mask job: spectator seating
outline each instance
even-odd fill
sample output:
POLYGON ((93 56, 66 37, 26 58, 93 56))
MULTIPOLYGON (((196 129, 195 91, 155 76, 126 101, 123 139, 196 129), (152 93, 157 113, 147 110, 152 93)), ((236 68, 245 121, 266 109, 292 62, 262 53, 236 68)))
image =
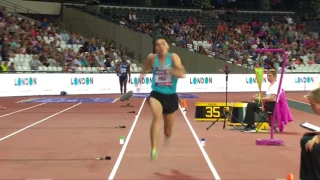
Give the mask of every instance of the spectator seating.
POLYGON ((106 16, 114 19, 118 19, 121 23, 135 28, 141 31, 155 35, 159 34, 155 28, 153 22, 158 23, 158 28, 163 23, 168 22, 172 25, 167 29, 163 29, 160 32, 168 34, 172 29, 174 33, 169 33, 169 37, 173 39, 174 45, 186 48, 192 51, 208 55, 210 57, 219 57, 227 60, 227 62, 250 68, 254 68, 256 65, 265 66, 266 69, 271 68, 275 68, 273 64, 277 64, 278 68, 281 64, 282 58, 276 59, 274 63, 270 60, 267 65, 264 61, 257 60, 257 54, 254 55, 246 53, 252 48, 275 48, 280 45, 287 50, 290 55, 290 61, 287 65, 286 72, 320 72, 319 66, 320 62, 320 58, 319 51, 314 49, 313 43, 300 43, 304 40, 304 36, 318 44, 319 37, 318 33, 312 33, 320 30, 318 23, 320 18, 306 15, 301 16, 291 12, 278 12, 242 11, 222 9, 215 11, 213 18, 201 13, 200 11, 186 10, 151 9, 145 8, 101 7, 100 11, 106 16), (200 25, 202 30, 206 32, 204 36, 197 36, 197 40, 189 32, 187 37, 173 29, 178 23, 186 27, 195 28, 200 25), (232 35, 234 40, 233 42, 222 40, 217 42, 217 36, 224 39, 226 35, 232 35), (272 38, 280 38, 282 39, 275 39, 272 45, 268 44, 272 38), (242 47, 245 41, 250 42, 246 48, 242 47), (295 47, 299 42, 304 50, 295 47), (275 29, 276 31, 271 34, 267 29, 275 29), (136 21, 132 21, 133 13, 136 17, 136 21), (287 34, 286 33, 300 34, 299 36, 287 34), (183 36, 182 40, 177 37, 179 34, 183 36), (287 33, 286 27, 293 31, 287 33), (290 39, 294 43, 287 42, 290 39), (237 50, 233 46, 239 46, 237 50), (280 29, 282 34, 278 35, 280 29), (253 39, 256 35, 258 39, 253 39), (181 43, 181 41, 186 41, 186 43, 181 43), (190 22, 189 16, 192 17, 190 22), (237 34, 233 33, 237 30, 237 34), (255 33, 250 35, 250 32, 255 33))
MULTIPOLYGON (((281 65, 282 57, 275 55, 270 56, 264 53, 260 56, 268 56, 262 60, 253 50, 257 48, 273 48, 280 47, 285 48, 290 55, 290 61, 287 65, 287 72, 319 72, 318 64, 320 64, 320 51, 316 49, 319 37, 318 33, 305 32, 309 28, 309 24, 317 24, 316 18, 301 21, 295 13, 265 12, 242 12, 235 10, 228 10, 222 9, 214 12, 214 17, 210 17, 204 14, 199 10, 185 10, 119 7, 102 7, 99 11, 109 18, 116 20, 121 24, 134 28, 139 31, 154 35, 164 33, 173 40, 173 45, 179 46, 211 57, 218 57, 224 59, 230 63, 249 68, 252 68, 258 65, 266 68, 264 69, 277 68, 281 65), (197 36, 192 31, 182 32, 175 27, 182 26, 186 29, 193 28, 198 34, 197 36), (165 28, 164 23, 169 23, 169 26, 165 28), (297 44, 301 45, 301 48, 296 47, 297 44), (270 32, 271 28, 275 32, 270 32)), ((77 45, 71 45, 64 42, 60 42, 60 47, 56 48, 63 53, 67 49, 72 49, 76 54, 81 46, 77 45)), ((87 69, 79 68, 75 68, 80 71, 95 71, 92 67, 87 69)), ((142 70, 134 63, 131 68, 135 71, 142 70)), ((44 39, 47 43, 51 42, 50 38, 44 39)), ((118 59, 114 59, 112 66, 116 63, 118 59)), ((112 68, 107 68, 107 71, 112 71, 112 68)))
MULTIPOLYGON (((28 39, 20 39, 23 37, 18 30, 13 33, 9 34, 8 30, 5 26, 0 28, 0 34, 2 34, 6 37, 12 40, 4 45, 9 48, 5 51, 4 47, 1 52, 4 54, 5 60, 7 59, 10 63, 8 65, 8 71, 25 72, 61 72, 70 71, 71 68, 73 72, 114 72, 115 66, 120 60, 119 56, 114 56, 115 58, 111 60, 111 67, 105 67, 106 58, 103 53, 103 64, 96 63, 92 63, 96 66, 90 64, 86 66, 75 66, 73 62, 77 54, 80 54, 79 50, 85 41, 80 35, 74 33, 64 35, 71 38, 63 40, 62 35, 66 31, 58 32, 59 27, 51 25, 40 27, 45 23, 29 19, 25 19, 8 13, 4 7, 0 9, 3 15, 2 19, 15 19, 17 23, 17 27, 28 26, 37 28, 37 31, 28 31, 23 34, 29 33, 28 39), (43 59, 36 59, 37 63, 36 68, 32 68, 33 54, 41 55, 43 59), (69 43, 70 39, 76 35, 77 36, 76 43, 69 43), (28 50, 34 53, 29 55, 27 50, 32 43, 32 48, 28 50), (58 62, 54 58, 58 56, 63 57, 58 62), (72 64, 68 71, 67 63, 72 64), (21 42, 25 42, 25 46, 21 45, 21 42), (16 39, 15 40, 13 35, 20 38, 16 39), (68 57, 71 52, 72 58, 68 57), (42 51, 47 48, 46 52, 42 51), (38 47, 38 50, 33 49, 38 47), (9 43, 12 46, 8 46, 9 43), (16 47, 12 47, 13 44, 16 47), (14 65, 10 66, 10 64, 14 65)), ((143 69, 127 57, 127 62, 131 63, 131 72, 139 72, 143 69)), ((96 61, 97 56, 94 56, 95 51, 90 53, 96 61)), ((118 49, 114 51, 121 53, 118 49)), ((108 50, 108 47, 103 47, 107 50, 108 50)), ((4 62, 0 61, 0 65, 4 62)))

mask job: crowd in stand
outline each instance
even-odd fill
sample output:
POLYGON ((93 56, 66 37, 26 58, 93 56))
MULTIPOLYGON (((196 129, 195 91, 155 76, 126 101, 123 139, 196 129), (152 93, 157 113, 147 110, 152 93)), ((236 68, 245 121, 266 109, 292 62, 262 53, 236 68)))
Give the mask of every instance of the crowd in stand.
MULTIPOLYGON (((255 66, 259 66, 268 69, 276 68, 282 65, 282 55, 274 53, 267 53, 257 54, 254 49, 261 48, 283 48, 289 53, 289 62, 286 64, 289 69, 294 69, 293 64, 302 64, 306 65, 315 64, 320 64, 320 43, 318 33, 307 32, 305 21, 313 21, 317 19, 317 15, 311 17, 307 14, 303 15, 301 24, 296 23, 294 19, 288 15, 280 17, 272 17, 268 22, 263 22, 258 19, 254 18, 249 22, 242 23, 232 22, 224 22, 225 15, 238 15, 237 9, 228 10, 223 8, 216 12, 214 17, 219 21, 219 25, 214 29, 210 29, 200 23, 197 17, 190 17, 184 21, 180 21, 173 19, 169 16, 156 18, 153 22, 147 23, 142 23, 138 24, 137 30, 146 33, 150 33, 154 35, 165 35, 171 38, 172 42, 183 48, 187 48, 187 44, 192 44, 193 48, 199 53, 206 55, 219 55, 235 61, 232 63, 243 64, 248 64, 249 60, 255 66), (196 48, 192 41, 198 41, 207 42, 212 45, 208 48, 204 48, 201 44, 196 48)), ((127 21, 123 19, 122 21, 127 23, 136 22, 138 17, 132 18, 131 11, 127 17, 127 21)))
MULTIPOLYGON (((243 64, 248 64, 249 61, 255 65, 263 67, 266 69, 276 68, 281 65, 282 55, 272 53, 258 54, 255 51, 256 48, 284 48, 290 56, 287 65, 290 68, 294 68, 293 64, 320 64, 320 58, 319 37, 318 33, 306 32, 304 23, 298 24, 289 16, 277 17, 273 17, 267 22, 263 22, 255 18, 251 21, 246 23, 228 22, 223 21, 225 15, 238 15, 237 9, 222 9, 213 16, 220 21, 218 25, 215 29, 210 29, 200 23, 199 17, 190 17, 183 21, 176 20, 169 16, 162 17, 158 16, 153 22, 147 23, 138 23, 139 19, 134 12, 130 11, 127 17, 120 20, 120 24, 124 25, 129 24, 136 24, 139 31, 156 35, 166 35, 178 46, 185 48, 190 44, 199 53, 206 55, 218 55, 233 59, 234 63, 243 64), (209 48, 205 48, 201 45, 195 47, 194 41, 199 41, 206 42, 210 44, 209 48)), ((112 42, 108 44, 99 41, 99 39, 93 38, 89 41, 85 41, 80 34, 73 33, 69 34, 58 26, 48 23, 46 19, 34 22, 9 15, 4 7, 0 11, 1 60, 4 61, 1 65, 0 71, 15 71, 15 66, 14 62, 8 62, 11 58, 15 58, 16 54, 25 55, 32 55, 30 63, 31 70, 38 70, 40 66, 53 67, 59 66, 64 68, 65 71, 75 71, 76 67, 99 67, 103 69, 112 69, 114 65, 113 61, 121 58, 125 58, 124 53, 116 50, 112 42), (70 44, 73 47, 80 44, 81 48, 69 48, 70 44), (68 48, 64 47, 65 44, 68 48)), ((308 21, 318 19, 308 16, 306 13, 301 20, 308 21)))
POLYGON ((23 57, 24 60, 29 62, 22 64, 27 64, 31 70, 39 70, 39 67, 62 67, 63 71, 71 72, 76 70, 77 67, 96 67, 101 69, 99 70, 112 70, 115 66, 114 61, 122 58, 126 58, 125 53, 115 49, 113 42, 106 44, 106 42, 100 42, 98 38, 93 38, 87 41, 84 40, 81 34, 73 33, 68 34, 65 30, 61 30, 59 26, 48 23, 46 18, 42 21, 34 21, 22 19, 18 17, 10 15, 6 10, 5 7, 1 7, 0 10, 0 55, 0 72, 13 72, 17 69, 13 59, 18 57, 23 57))

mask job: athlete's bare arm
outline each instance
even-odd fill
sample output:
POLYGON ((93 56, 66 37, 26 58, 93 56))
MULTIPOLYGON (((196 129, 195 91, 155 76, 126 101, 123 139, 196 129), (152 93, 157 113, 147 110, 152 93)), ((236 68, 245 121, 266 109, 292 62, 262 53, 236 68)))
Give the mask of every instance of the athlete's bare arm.
MULTIPOLYGON (((139 77, 139 82, 144 76, 145 78, 145 76, 152 68, 153 61, 156 55, 152 53, 150 53, 147 57, 142 67, 142 70, 139 77)), ((137 83, 136 86, 136 87, 140 86, 138 84, 140 83, 137 83)))
POLYGON ((152 65, 156 55, 151 53, 151 54, 148 55, 143 65, 140 77, 144 77, 144 74, 148 73, 152 68, 152 65))
POLYGON ((130 68, 131 70, 130 66, 131 68, 131 64, 128 63, 127 70, 127 72, 129 79, 130 82, 131 74, 130 68))
POLYGON ((173 67, 170 71, 171 74, 179 78, 185 78, 186 71, 182 63, 181 64, 181 60, 180 58, 177 54, 173 53, 172 52, 171 58, 173 63, 173 67))
POLYGON ((118 76, 119 76, 119 67, 120 63, 115 63, 116 68, 115 71, 118 76))

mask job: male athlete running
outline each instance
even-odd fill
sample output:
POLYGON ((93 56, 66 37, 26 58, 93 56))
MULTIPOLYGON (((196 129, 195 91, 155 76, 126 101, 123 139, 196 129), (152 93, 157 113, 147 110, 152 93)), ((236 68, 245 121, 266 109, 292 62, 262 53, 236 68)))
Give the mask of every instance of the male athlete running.
POLYGON ((170 47, 169 48, 169 43, 166 37, 157 37, 154 41, 154 45, 156 54, 149 54, 144 64, 140 79, 151 69, 153 73, 152 87, 152 91, 148 100, 150 107, 152 112, 153 118, 150 131, 151 141, 151 159, 154 160, 157 158, 157 146, 159 137, 160 129, 160 122, 163 116, 164 122, 164 133, 167 138, 166 141, 171 136, 175 120, 175 113, 178 108, 178 102, 179 104, 178 96, 176 93, 178 78, 185 78, 185 69, 181 62, 180 58, 177 54, 168 52, 170 47))

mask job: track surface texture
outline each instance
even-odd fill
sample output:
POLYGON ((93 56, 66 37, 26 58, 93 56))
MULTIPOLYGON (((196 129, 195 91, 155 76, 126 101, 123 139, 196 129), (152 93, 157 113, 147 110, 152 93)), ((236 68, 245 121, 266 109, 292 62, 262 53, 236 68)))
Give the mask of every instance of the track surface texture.
MULTIPOLYGON (((90 180, 101 179, 183 179, 187 180, 208 179, 239 180, 251 179, 258 180, 285 178, 287 174, 293 173, 296 179, 299 173, 299 159, 300 155, 299 140, 306 131, 298 125, 305 121, 317 125, 315 115, 291 108, 294 120, 286 126, 284 133, 274 135, 278 139, 285 140, 285 146, 275 147, 255 146, 255 140, 269 138, 270 134, 262 133, 243 133, 239 131, 223 129, 223 123, 216 123, 210 130, 205 129, 212 123, 194 121, 195 102, 225 102, 225 93, 199 93, 197 99, 187 99, 188 109, 185 117, 179 109, 176 113, 176 122, 173 135, 169 142, 165 141, 162 127, 159 143, 158 161, 150 161, 150 142, 149 131, 152 118, 148 104, 145 99, 132 99, 131 103, 134 107, 121 108, 122 102, 106 103, 18 103, 15 102, 33 97, 22 97, 0 98, 1 104, 8 107, 0 112, 0 179, 85 179, 90 180), (111 156, 112 160, 95 160, 93 158, 111 156), (199 142, 201 138, 206 138, 206 146, 202 147, 199 142), (119 142, 120 136, 125 136, 125 143, 121 146, 119 142), (115 128, 117 126, 127 126, 123 129, 115 128), (127 113, 134 110, 136 113, 127 113)), ((250 99, 253 93, 228 93, 228 102, 238 102, 250 99)), ((304 97, 308 92, 295 93, 287 92, 287 99, 308 103, 304 97)), ((116 98, 116 95, 83 95, 70 97, 87 97, 116 98)))

